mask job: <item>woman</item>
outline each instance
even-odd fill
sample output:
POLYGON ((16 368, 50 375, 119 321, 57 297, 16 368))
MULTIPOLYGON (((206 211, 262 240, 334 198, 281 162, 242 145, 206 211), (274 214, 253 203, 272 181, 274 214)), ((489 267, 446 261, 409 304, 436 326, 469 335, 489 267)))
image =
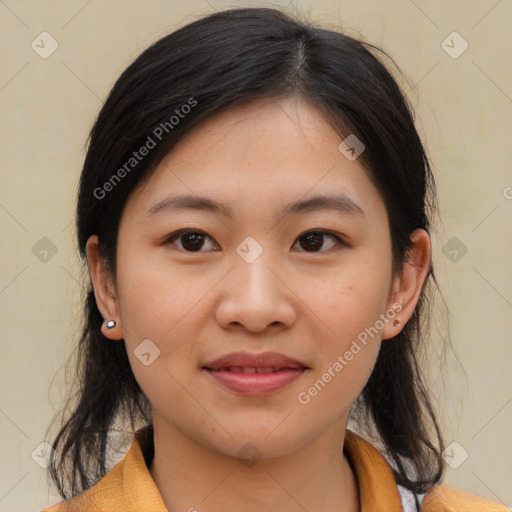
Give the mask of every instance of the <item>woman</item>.
POLYGON ((378 50, 344 35, 295 20, 274 9, 243 9, 220 12, 188 25, 156 42, 136 59, 117 80, 94 125, 80 182, 77 210, 78 244, 92 280, 85 304, 86 321, 79 348, 78 374, 81 386, 75 406, 54 441, 55 456, 49 471, 64 499, 46 511, 252 510, 374 512, 395 511, 508 510, 499 505, 440 484, 444 469, 442 436, 417 365, 416 350, 423 340, 429 285, 434 282, 429 231, 435 196, 433 177, 408 104, 395 81, 376 55, 378 50), (109 471, 107 466, 111 436, 117 425, 135 433, 129 452, 109 471), (365 438, 346 428, 350 419, 365 438))

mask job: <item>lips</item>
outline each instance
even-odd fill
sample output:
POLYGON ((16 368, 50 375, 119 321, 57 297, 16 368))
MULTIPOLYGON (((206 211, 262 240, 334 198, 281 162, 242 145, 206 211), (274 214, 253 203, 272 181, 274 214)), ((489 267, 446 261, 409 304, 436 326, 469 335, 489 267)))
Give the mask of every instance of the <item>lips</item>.
POLYGON ((236 366, 238 367, 232 366, 234 367, 229 367, 214 369, 209 370, 216 371, 229 371, 235 373, 242 373, 246 374, 255 373, 274 373, 283 369, 285 367, 254 367, 236 366))
POLYGON ((262 354, 232 353, 210 362, 202 367, 215 381, 236 394, 255 397, 275 393, 288 386, 301 377, 310 368, 299 361, 275 352, 267 352, 262 354))
POLYGON ((214 371, 230 371, 234 373, 273 373, 287 368, 294 369, 301 369, 308 368, 305 364, 279 353, 273 352, 267 352, 259 354, 252 354, 240 352, 228 354, 205 364, 202 368, 214 371))

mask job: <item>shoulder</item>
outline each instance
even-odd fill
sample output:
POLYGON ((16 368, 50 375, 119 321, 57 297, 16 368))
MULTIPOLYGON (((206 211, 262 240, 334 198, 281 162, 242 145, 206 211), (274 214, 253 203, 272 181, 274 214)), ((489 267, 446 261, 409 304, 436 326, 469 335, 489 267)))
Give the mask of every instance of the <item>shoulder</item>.
POLYGON ((508 507, 452 487, 445 485, 436 485, 425 495, 420 512, 511 512, 508 507))
POLYGON ((147 434, 144 430, 137 432, 131 447, 126 453, 123 459, 117 463, 114 467, 95 484, 83 492, 71 498, 44 509, 38 512, 165 512, 166 510, 160 494, 147 466, 145 455, 147 447, 146 438, 147 434))
POLYGON ((65 500, 43 509, 38 512, 64 512, 85 511, 89 512, 101 510, 103 506, 108 506, 109 512, 114 512, 126 510, 122 487, 122 478, 125 460, 124 459, 95 484, 83 492, 65 500))

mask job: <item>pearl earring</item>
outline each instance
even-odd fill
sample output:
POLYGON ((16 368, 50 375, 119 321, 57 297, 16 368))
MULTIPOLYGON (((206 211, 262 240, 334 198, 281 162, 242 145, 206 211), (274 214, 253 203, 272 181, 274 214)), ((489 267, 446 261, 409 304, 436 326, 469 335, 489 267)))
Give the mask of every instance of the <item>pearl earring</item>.
POLYGON ((113 320, 109 320, 105 321, 105 326, 109 329, 113 328, 116 324, 117 323, 113 320))
POLYGON ((396 327, 400 326, 401 324, 399 320, 400 319, 395 319, 393 325, 396 327))

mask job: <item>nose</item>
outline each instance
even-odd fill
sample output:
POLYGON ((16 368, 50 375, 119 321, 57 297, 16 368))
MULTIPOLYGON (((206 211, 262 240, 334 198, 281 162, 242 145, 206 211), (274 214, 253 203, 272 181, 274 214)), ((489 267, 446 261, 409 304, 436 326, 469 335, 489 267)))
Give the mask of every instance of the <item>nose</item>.
POLYGON ((235 254, 234 265, 220 290, 221 294, 217 305, 216 316, 219 325, 228 330, 243 327, 252 332, 260 332, 267 329, 288 328, 296 321, 297 309, 295 303, 296 298, 289 286, 283 266, 269 251, 264 250, 255 261, 249 262, 235 254))

